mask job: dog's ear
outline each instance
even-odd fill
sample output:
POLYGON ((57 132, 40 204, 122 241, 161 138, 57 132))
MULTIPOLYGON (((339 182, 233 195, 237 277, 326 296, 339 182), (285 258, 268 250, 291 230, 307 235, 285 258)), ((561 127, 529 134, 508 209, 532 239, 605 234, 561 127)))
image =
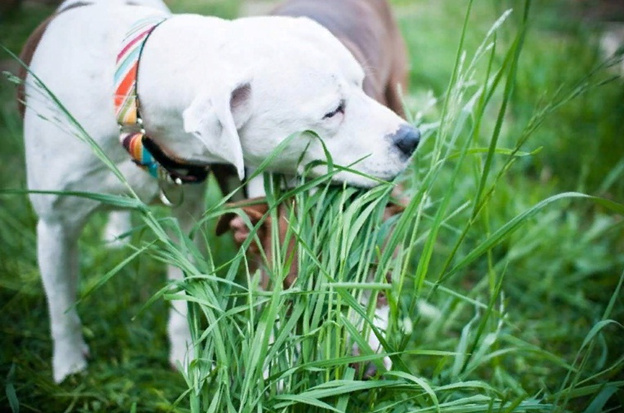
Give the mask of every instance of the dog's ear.
POLYGON ((390 202, 385 208, 383 216, 383 220, 385 221, 392 217, 401 213, 405 210, 405 207, 396 203, 390 202))
MULTIPOLYGON (((218 236, 231 229, 236 245, 240 246, 249 238, 251 231, 245 219, 241 216, 235 213, 227 213, 220 218, 217 224, 216 232, 218 236)), ((259 254, 261 245, 266 245, 267 238, 269 231, 271 221, 270 217, 267 217, 260 228, 258 228, 256 234, 258 237, 260 245, 252 241, 247 250, 253 254, 259 254)), ((268 204, 258 204, 249 206, 242 207, 243 212, 247 215, 252 226, 255 226, 266 213, 268 210, 268 204)))
POLYGON ((249 79, 228 82, 207 92, 199 92, 190 105, 183 113, 184 130, 199 138, 211 152, 226 162, 234 165, 241 181, 244 177, 244 163, 243 152, 238 131, 249 119, 251 114, 252 87, 249 79))
MULTIPOLYGON (((219 236, 231 229, 235 234, 235 239, 243 238, 239 235, 244 233, 249 234, 249 230, 243 218, 234 212, 228 212, 220 217, 217 223, 216 230, 216 234, 219 236), (236 235, 238 231, 239 236, 236 235)), ((242 206, 241 208, 244 213, 248 217, 251 224, 255 226, 268 211, 268 204, 264 203, 242 206)), ((270 217, 267 217, 265 224, 270 221, 270 217)), ((237 202, 229 205, 230 206, 237 206, 237 202)), ((239 203, 247 203, 250 201, 242 201, 239 203)))

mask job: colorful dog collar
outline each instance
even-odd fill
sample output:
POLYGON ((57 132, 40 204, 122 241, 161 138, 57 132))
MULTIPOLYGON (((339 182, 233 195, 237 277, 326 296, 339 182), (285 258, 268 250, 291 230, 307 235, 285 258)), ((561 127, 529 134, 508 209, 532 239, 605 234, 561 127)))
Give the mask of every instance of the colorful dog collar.
POLYGON ((178 161, 170 157, 151 139, 146 134, 140 114, 140 108, 137 84, 139 63, 144 46, 151 33, 162 23, 167 19, 161 15, 147 17, 138 21, 131 27, 123 41, 118 55, 114 79, 115 93, 114 101, 117 121, 120 129, 120 142, 129 154, 134 162, 154 177, 159 179, 168 178, 175 184, 203 182, 207 177, 209 168, 205 165, 196 165, 178 161))
POLYGON ((139 111, 139 103, 137 91, 137 75, 140 58, 146 41, 155 28, 166 19, 161 16, 151 16, 136 22, 127 34, 122 43, 120 52, 117 56, 117 65, 114 79, 115 85, 115 106, 117 121, 120 128, 120 142, 128 152, 135 163, 147 171, 154 177, 158 177, 158 164, 152 155, 143 144, 145 133, 139 111))

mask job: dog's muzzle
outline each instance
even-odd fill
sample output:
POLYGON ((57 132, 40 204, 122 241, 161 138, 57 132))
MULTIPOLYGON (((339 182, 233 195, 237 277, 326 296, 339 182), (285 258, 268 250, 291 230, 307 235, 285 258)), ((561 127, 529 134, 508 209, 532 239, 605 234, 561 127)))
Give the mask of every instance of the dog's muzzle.
POLYGON ((404 124, 399 129, 399 130, 390 137, 395 145, 406 158, 410 157, 414 152, 419 144, 421 135, 418 129, 410 125, 404 124))

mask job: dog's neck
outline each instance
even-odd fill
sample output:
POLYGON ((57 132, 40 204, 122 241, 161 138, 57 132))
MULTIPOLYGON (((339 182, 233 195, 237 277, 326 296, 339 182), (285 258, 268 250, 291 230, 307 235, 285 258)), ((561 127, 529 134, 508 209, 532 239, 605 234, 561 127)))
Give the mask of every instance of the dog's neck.
POLYGON ((223 28, 227 23, 219 18, 191 15, 176 15, 171 17, 154 31, 145 45, 138 74, 139 80, 137 87, 141 106, 140 110, 147 136, 151 137, 173 159, 183 160, 184 163, 198 165, 227 163, 202 141, 186 130, 183 113, 200 94, 210 94, 211 89, 218 88, 224 82, 223 75, 231 72, 236 63, 224 57, 218 49, 225 34, 223 28), (163 79, 171 79, 163 83, 163 79), (202 54, 195 51, 201 50, 202 54))
POLYGON ((196 164, 182 161, 170 156, 153 140, 146 135, 140 112, 139 98, 137 89, 138 79, 138 70, 144 46, 153 31, 167 19, 164 15, 157 14, 136 22, 129 31, 121 46, 117 59, 117 67, 115 75, 115 106, 117 119, 120 129, 120 142, 136 164, 147 171, 155 178, 163 180, 168 180, 176 184, 191 183, 202 183, 208 176, 208 166, 204 164, 196 164))

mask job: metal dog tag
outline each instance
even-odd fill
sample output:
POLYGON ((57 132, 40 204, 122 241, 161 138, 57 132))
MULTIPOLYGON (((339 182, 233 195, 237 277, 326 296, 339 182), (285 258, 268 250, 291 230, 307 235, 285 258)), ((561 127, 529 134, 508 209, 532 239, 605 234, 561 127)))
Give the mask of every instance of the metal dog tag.
POLYGON ((161 201, 165 206, 172 207, 180 206, 184 200, 184 189, 181 180, 174 181, 166 170, 161 167, 158 172, 158 183, 160 191, 159 197, 161 201))

